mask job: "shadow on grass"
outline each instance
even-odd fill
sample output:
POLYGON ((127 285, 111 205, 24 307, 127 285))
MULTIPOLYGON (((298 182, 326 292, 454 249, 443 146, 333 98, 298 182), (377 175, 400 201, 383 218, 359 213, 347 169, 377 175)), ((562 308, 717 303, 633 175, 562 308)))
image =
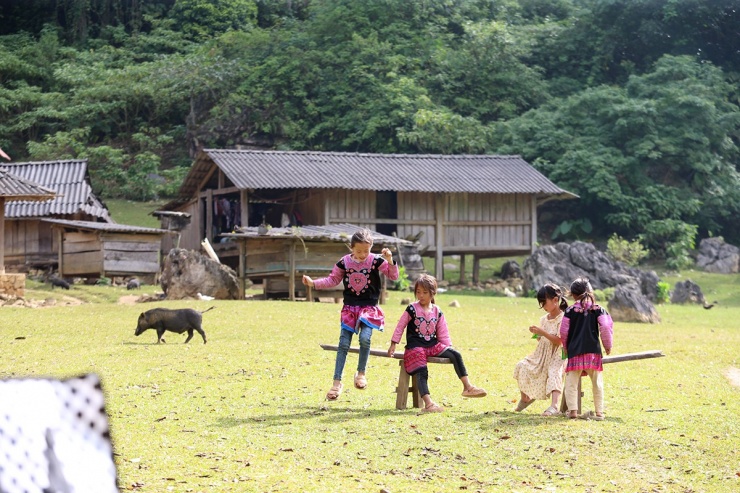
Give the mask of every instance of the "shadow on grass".
POLYGON ((374 419, 386 417, 410 417, 419 414, 417 410, 410 408, 406 410, 386 409, 362 409, 343 406, 342 408, 323 404, 317 407, 307 406, 300 406, 289 408, 282 408, 285 413, 239 418, 218 418, 216 426, 228 428, 247 425, 280 426, 304 419, 318 419, 323 422, 334 424, 338 422, 345 423, 350 420, 374 419))
MULTIPOLYGON (((591 420, 578 419, 572 420, 568 419, 565 415, 555 416, 542 416, 538 414, 530 413, 525 414, 512 411, 489 411, 472 415, 458 417, 456 420, 478 425, 482 428, 499 428, 503 426, 514 426, 518 427, 535 426, 540 426, 554 423, 560 425, 570 421, 582 423, 590 423, 591 420)), ((621 424, 624 421, 618 417, 611 417, 607 415, 602 423, 593 421, 594 424, 601 425, 611 423, 621 424)))

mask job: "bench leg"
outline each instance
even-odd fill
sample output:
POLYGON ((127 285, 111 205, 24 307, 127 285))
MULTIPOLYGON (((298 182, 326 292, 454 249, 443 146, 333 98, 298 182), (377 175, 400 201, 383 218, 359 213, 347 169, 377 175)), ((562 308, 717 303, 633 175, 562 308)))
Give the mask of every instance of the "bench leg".
POLYGON ((420 408, 424 407, 424 404, 420 397, 419 389, 418 384, 418 374, 412 375, 412 386, 411 386, 413 405, 416 408, 420 408))
POLYGON ((396 408, 400 410, 406 409, 407 405, 407 401, 409 389, 409 374, 405 370, 403 365, 403 361, 400 361, 400 369, 398 383, 396 390, 397 395, 396 408))

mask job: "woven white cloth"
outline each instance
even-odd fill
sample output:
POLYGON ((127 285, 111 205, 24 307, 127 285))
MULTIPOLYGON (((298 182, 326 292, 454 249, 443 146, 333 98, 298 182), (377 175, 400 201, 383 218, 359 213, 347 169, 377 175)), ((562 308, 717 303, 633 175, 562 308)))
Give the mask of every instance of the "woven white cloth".
POLYGON ((16 379, 0 380, 0 493, 118 493, 115 467, 107 415, 104 408, 104 398, 99 378, 94 373, 80 377, 63 380, 43 379, 16 379))

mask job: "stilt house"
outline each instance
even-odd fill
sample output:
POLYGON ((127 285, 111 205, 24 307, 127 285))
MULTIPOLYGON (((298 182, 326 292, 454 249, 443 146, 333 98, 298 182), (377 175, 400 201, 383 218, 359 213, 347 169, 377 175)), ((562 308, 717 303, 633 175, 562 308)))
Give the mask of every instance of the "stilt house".
MULTIPOLYGON (((474 255, 474 279, 480 258, 530 254, 537 241, 537 206, 549 200, 576 198, 573 194, 556 186, 519 156, 499 155, 415 155, 280 151, 204 149, 197 156, 180 190, 178 198, 164 206, 162 210, 189 213, 193 220, 181 231, 180 248, 199 249, 202 239, 207 238, 222 259, 237 268, 239 252, 224 235, 234 231, 237 226, 273 226, 354 224, 387 235, 418 239, 425 256, 435 257, 435 275, 442 278, 444 254, 474 255)), ((164 251, 171 248, 165 237, 164 251)))

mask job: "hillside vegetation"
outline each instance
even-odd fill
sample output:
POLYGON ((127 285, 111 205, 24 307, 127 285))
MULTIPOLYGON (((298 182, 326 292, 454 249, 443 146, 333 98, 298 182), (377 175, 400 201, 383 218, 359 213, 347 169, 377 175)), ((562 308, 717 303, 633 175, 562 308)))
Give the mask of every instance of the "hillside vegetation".
POLYGON ((738 172, 740 49, 738 0, 458 0, 443 2, 420 0, 158 0, 143 2, 71 0, 31 0, 0 3, 0 145, 15 161, 88 158, 95 190, 103 197, 145 201, 174 195, 198 148, 244 145, 280 149, 391 153, 483 153, 520 154, 561 187, 579 195, 580 200, 550 206, 543 216, 542 234, 560 239, 606 239, 614 233, 642 241, 655 257, 681 260, 699 238, 722 235, 731 243, 740 244, 740 176, 738 172))

